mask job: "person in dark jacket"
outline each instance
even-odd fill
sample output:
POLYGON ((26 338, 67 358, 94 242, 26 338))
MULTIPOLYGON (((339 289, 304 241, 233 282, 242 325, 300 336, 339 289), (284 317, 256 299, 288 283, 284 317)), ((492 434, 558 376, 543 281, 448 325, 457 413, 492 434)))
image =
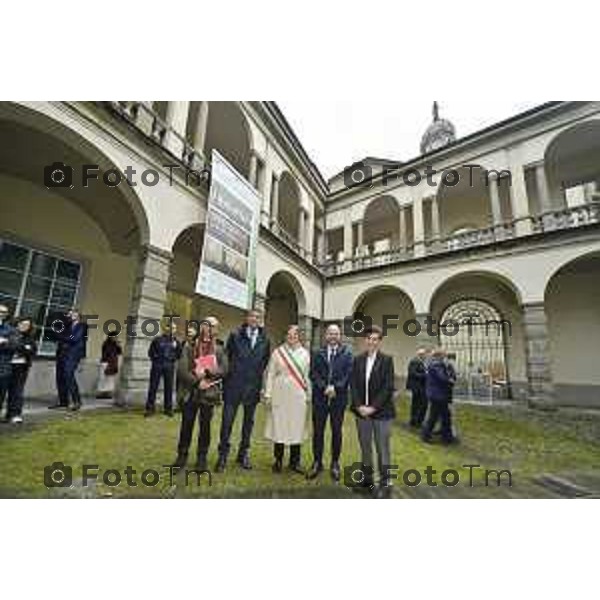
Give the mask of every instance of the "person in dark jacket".
POLYGON ((438 421, 441 421, 441 433, 442 441, 451 444, 454 440, 452 429, 450 406, 452 399, 452 389, 456 379, 454 369, 450 367, 443 349, 437 348, 433 353, 427 369, 426 384, 426 392, 430 405, 430 412, 422 432, 422 439, 429 444, 432 440, 433 431, 438 421))
POLYGON ((48 407, 51 409, 66 408, 70 405, 72 410, 76 411, 81 408, 81 398, 76 377, 76 372, 81 360, 86 356, 87 332, 87 325, 81 321, 80 310, 72 309, 61 319, 52 323, 57 343, 56 356, 56 381, 58 397, 58 402, 48 407))
POLYGON ((96 395, 97 398, 112 398, 114 394, 117 382, 117 378, 119 371, 119 359, 122 354, 122 349, 117 338, 117 331, 108 334, 101 347, 100 370, 96 395))
POLYGON ((311 368, 312 395, 313 409, 312 413, 313 429, 313 463, 308 475, 309 480, 317 477, 323 469, 324 434, 328 418, 331 418, 331 475, 335 482, 340 480, 340 469, 339 460, 342 448, 342 434, 344 415, 348 400, 348 392, 352 367, 352 353, 349 347, 341 344, 341 333, 339 325, 333 324, 328 326, 325 334, 326 344, 313 357, 311 368))
POLYGON ((189 388, 187 379, 183 376, 180 376, 180 362, 186 357, 187 351, 190 348, 194 350, 198 334, 196 322, 188 324, 186 331, 186 338, 182 341, 180 358, 176 370, 177 375, 176 380, 176 397, 177 411, 182 412, 185 403, 189 395, 189 388))
POLYGON ((25 317, 21 317, 17 324, 17 330, 14 353, 11 361, 12 367, 11 379, 8 391, 8 410, 6 416, 6 420, 14 424, 19 424, 23 422, 22 414, 24 398, 24 390, 33 359, 37 352, 37 345, 35 339, 35 332, 31 318, 25 317))
POLYGON ((410 390, 412 397, 409 426, 421 429, 427 412, 426 379, 426 363, 427 351, 423 348, 418 348, 416 356, 411 359, 408 366, 408 372, 406 384, 406 389, 410 390))
POLYGON ((148 353, 151 363, 149 386, 144 416, 149 417, 155 414, 156 397, 161 378, 163 381, 163 413, 169 417, 173 417, 173 387, 175 376, 175 366, 181 355, 181 342, 175 337, 177 326, 174 322, 164 324, 162 334, 151 341, 148 353))
POLYGON ((0 410, 1 410, 9 390, 12 372, 12 366, 11 362, 15 348, 16 338, 17 333, 14 327, 8 322, 9 314, 8 306, 0 305, 0 410))
POLYGON ((365 487, 372 487, 374 482, 373 471, 373 441, 377 453, 380 482, 380 493, 383 497, 389 493, 389 470, 391 465, 390 439, 392 422, 395 417, 394 397, 395 379, 393 358, 380 351, 383 337, 381 329, 375 326, 366 332, 366 343, 367 351, 354 358, 352 367, 351 386, 352 408, 357 417, 356 422, 362 457, 363 480, 361 484, 365 487))
POLYGON ((256 407, 260 399, 263 377, 270 355, 270 344, 263 327, 259 326, 259 313, 255 309, 247 312, 245 322, 227 338, 226 348, 229 370, 224 382, 224 403, 220 435, 219 456, 215 469, 219 473, 225 469, 230 447, 230 437, 238 409, 241 405, 244 411, 241 438, 236 461, 243 469, 252 469, 249 451, 256 407))
POLYGON ((194 345, 189 343, 184 346, 178 363, 177 372, 178 381, 188 389, 188 395, 183 407, 177 458, 173 466, 182 468, 186 464, 195 421, 197 415, 199 426, 196 469, 203 471, 207 469, 207 455, 209 450, 211 438, 211 424, 215 405, 222 401, 221 383, 227 372, 227 359, 223 346, 216 343, 216 339, 210 323, 206 320, 200 324, 200 329, 194 345), (208 366, 203 369, 196 362, 206 360, 208 366))

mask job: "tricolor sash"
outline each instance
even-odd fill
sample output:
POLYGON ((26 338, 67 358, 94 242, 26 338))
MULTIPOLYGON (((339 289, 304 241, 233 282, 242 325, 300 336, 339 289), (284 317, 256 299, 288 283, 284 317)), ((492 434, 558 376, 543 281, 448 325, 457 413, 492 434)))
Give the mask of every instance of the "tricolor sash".
POLYGON ((308 389, 308 386, 304 378, 303 372, 300 366, 292 354, 287 349, 285 346, 279 346, 277 350, 280 357, 291 377, 301 388, 305 393, 308 389))

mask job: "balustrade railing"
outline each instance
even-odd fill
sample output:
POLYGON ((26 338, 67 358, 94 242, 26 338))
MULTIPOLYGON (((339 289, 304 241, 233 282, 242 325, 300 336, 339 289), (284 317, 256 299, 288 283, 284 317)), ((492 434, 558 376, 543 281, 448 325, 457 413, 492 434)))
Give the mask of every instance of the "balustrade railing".
POLYGON ((533 231, 537 233, 544 233, 553 231, 584 227, 590 225, 596 225, 600 223, 600 201, 595 201, 573 207, 550 211, 534 217, 533 222, 533 231))

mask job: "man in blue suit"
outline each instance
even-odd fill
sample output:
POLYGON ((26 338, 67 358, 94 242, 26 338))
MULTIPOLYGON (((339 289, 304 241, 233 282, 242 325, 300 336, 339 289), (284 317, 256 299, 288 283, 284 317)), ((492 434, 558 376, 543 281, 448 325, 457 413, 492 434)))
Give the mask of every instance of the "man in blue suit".
POLYGON ((51 405, 49 409, 68 408, 71 402, 71 409, 77 412, 81 407, 81 399, 78 384, 76 378, 76 372, 80 362, 86 355, 87 331, 87 325, 81 321, 81 316, 79 310, 73 309, 68 312, 64 318, 56 321, 52 325, 57 342, 56 357, 56 381, 58 396, 58 403, 51 405))
POLYGON ((344 415, 348 400, 348 391, 352 369, 352 354, 350 348, 341 344, 341 332, 338 325, 330 324, 326 331, 326 344, 313 357, 311 368, 311 377, 313 393, 313 463, 308 475, 309 479, 316 478, 323 469, 324 435, 328 417, 331 421, 332 444, 331 449, 331 477, 338 482, 340 478, 340 467, 339 462, 342 446, 342 434, 344 415))
POLYGON ((245 322, 237 329, 231 333, 226 343, 226 351, 229 368, 228 373, 224 381, 223 398, 224 402, 220 435, 219 456, 215 469, 217 473, 224 471, 230 449, 230 438, 238 408, 243 407, 243 416, 242 433, 236 461, 244 469, 252 469, 249 454, 250 444, 256 407, 260 399, 263 375, 270 357, 270 344, 263 327, 259 327, 259 314, 255 309, 247 312, 245 322))
POLYGON ((422 431, 423 442, 431 443, 434 429, 439 420, 441 424, 441 436, 443 442, 449 444, 456 441, 453 434, 450 407, 452 401, 453 387, 456 381, 456 373, 451 364, 447 361, 445 351, 439 347, 433 353, 427 368, 426 381, 426 394, 430 404, 430 412, 422 431))

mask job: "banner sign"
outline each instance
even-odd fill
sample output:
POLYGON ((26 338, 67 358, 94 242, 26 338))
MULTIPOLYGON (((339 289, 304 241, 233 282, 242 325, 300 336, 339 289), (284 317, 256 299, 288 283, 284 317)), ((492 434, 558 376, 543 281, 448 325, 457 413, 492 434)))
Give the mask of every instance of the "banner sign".
POLYGON ((256 189, 221 155, 214 149, 212 154, 211 183, 202 255, 195 292, 242 309, 248 309, 252 307, 255 283, 256 254, 259 226, 260 211, 262 200, 256 189))

